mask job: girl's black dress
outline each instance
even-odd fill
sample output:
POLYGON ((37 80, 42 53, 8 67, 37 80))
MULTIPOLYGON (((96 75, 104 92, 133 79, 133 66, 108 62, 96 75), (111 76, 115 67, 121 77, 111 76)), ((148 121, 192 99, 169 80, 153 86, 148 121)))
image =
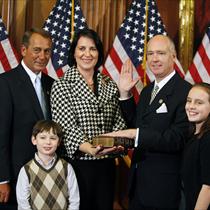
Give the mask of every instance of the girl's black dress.
MULTIPOLYGON (((202 137, 198 139, 198 135, 194 135, 190 141, 188 141, 187 145, 186 145, 183 158, 182 173, 182 177, 184 185, 184 190, 186 202, 186 210, 193 210, 195 206, 198 196, 202 186, 202 184, 210 185, 210 131, 207 131, 202 137)), ((207 209, 210 210, 210 207, 207 209)))

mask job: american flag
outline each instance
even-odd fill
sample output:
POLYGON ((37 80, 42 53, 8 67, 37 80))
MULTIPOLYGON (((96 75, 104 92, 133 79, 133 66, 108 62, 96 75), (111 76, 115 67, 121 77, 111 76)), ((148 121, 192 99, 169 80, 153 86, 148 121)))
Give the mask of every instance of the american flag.
MULTIPOLYGON (((105 62, 103 73, 108 74, 117 82, 119 77, 119 73, 122 65, 128 58, 130 58, 136 70, 133 74, 133 78, 139 78, 139 75, 143 80, 144 76, 144 71, 142 67, 143 58, 144 54, 144 48, 147 41, 155 35, 160 34, 165 34, 166 36, 166 31, 164 27, 163 22, 158 11, 155 1, 153 0, 134 0, 132 3, 130 8, 115 38, 113 45, 105 62), (146 1, 148 2, 148 10, 146 11, 146 1), (147 24, 146 21, 146 12, 148 13, 147 24)), ((139 82, 134 89, 133 92, 136 101, 143 86, 143 82, 139 82)), ((147 82, 154 80, 154 76, 151 71, 147 70, 146 73, 146 78, 147 82)), ((184 72, 180 64, 177 59, 175 68, 183 77, 184 72)))
POLYGON ((78 0, 74 0, 74 5, 72 5, 72 0, 58 0, 51 12, 45 23, 43 28, 51 34, 53 41, 53 47, 52 56, 47 66, 47 72, 51 77, 56 78, 63 76, 64 72, 68 69, 68 59, 71 42, 72 35, 71 31, 71 25, 74 24, 74 31, 80 30, 87 27, 85 19, 83 16, 78 0), (73 23, 72 21, 72 8, 74 12, 73 23))
POLYGON ((10 70, 18 65, 19 61, 17 53, 13 47, 12 46, 8 37, 8 34, 5 27, 1 17, 0 18, 0 73, 2 73, 10 70))
POLYGON ((192 63, 190 67, 189 66, 189 70, 186 74, 185 79, 186 80, 193 84, 199 82, 205 82, 210 84, 210 23, 209 26, 208 26, 205 34, 201 44, 198 49, 198 50, 195 55, 192 63))

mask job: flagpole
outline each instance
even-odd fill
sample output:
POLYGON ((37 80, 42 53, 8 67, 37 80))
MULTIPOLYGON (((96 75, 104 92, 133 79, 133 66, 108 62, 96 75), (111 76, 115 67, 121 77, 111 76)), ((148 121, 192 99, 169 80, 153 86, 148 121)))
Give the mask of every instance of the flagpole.
POLYGON ((75 7, 75 3, 74 0, 72 0, 72 6, 71 19, 71 38, 70 39, 72 43, 74 32, 74 16, 75 10, 74 12, 75 7))
POLYGON ((144 43, 144 48, 143 63, 144 74, 143 79, 143 84, 145 87, 147 83, 146 78, 146 56, 147 46, 147 42, 148 26, 148 0, 145 0, 145 30, 144 34, 145 32, 144 43))

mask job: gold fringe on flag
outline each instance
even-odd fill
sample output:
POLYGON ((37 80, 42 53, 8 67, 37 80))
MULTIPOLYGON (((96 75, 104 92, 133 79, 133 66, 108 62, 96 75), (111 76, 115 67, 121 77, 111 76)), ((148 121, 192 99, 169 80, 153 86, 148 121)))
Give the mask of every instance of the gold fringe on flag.
POLYGON ((142 65, 144 70, 143 83, 144 87, 145 86, 147 85, 146 76, 146 58, 147 46, 147 42, 148 26, 148 0, 146 0, 145 3, 146 3, 145 6, 145 17, 146 15, 145 20, 145 30, 144 34, 145 32, 144 43, 144 52, 142 65))
POLYGON ((71 18, 71 38, 70 39, 72 43, 74 32, 74 15, 75 11, 74 13, 75 5, 75 4, 74 0, 72 0, 72 5, 71 18))
POLYGON ((190 65, 192 61, 193 57, 193 47, 194 41, 193 43, 194 37, 194 18, 195 4, 195 0, 180 0, 179 7, 179 17, 180 21, 179 34, 179 59, 182 65, 184 70, 186 71, 190 65))
POLYGON ((131 163, 131 158, 127 155, 123 157, 124 160, 128 168, 129 167, 130 169, 131 163))

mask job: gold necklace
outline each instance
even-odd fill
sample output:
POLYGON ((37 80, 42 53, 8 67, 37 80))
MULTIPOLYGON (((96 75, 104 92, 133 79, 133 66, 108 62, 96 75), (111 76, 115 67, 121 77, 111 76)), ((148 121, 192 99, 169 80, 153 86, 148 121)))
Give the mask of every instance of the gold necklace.
POLYGON ((92 84, 88 84, 88 86, 93 92, 94 90, 94 83, 90 83, 92 84))

